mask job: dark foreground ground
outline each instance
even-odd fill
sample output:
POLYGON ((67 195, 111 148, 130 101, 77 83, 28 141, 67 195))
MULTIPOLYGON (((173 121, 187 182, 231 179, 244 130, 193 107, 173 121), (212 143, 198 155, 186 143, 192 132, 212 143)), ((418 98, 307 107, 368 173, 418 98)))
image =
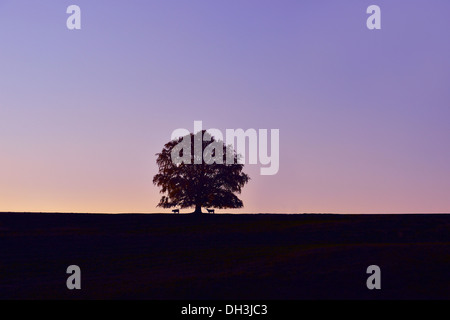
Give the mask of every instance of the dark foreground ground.
POLYGON ((450 215, 211 215, 199 217, 187 215, 109 215, 0 213, 0 299, 254 299, 450 299, 450 215), (66 288, 67 267, 74 264, 80 266, 82 274, 82 290, 70 291, 66 288), (378 265, 381 269, 381 290, 368 290, 366 286, 368 265, 378 265))

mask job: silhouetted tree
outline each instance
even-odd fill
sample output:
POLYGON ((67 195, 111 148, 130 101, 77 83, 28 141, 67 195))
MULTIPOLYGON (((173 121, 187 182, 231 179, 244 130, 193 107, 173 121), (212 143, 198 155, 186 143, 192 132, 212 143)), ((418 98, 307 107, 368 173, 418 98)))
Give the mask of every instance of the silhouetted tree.
POLYGON ((201 213, 201 207, 228 208, 243 208, 243 203, 234 193, 240 194, 242 188, 250 179, 248 175, 242 172, 243 164, 237 163, 239 157, 230 146, 226 146, 222 141, 216 139, 204 130, 166 143, 161 153, 157 153, 157 164, 160 171, 153 177, 153 183, 161 188, 160 193, 164 194, 159 202, 158 207, 169 208, 178 206, 182 208, 196 207, 194 213, 201 213), (182 157, 184 161, 174 161, 174 155, 182 157), (232 161, 227 162, 227 155, 232 161))

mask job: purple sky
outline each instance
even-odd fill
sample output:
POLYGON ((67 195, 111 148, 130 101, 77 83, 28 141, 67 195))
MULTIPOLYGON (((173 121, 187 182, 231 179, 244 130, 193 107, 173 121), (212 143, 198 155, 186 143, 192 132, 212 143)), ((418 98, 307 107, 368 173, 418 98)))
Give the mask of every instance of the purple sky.
POLYGON ((231 212, 325 212, 350 213, 450 212, 450 87, 450 2, 446 0, 408 1, 311 1, 222 0, 216 1, 143 1, 48 1, 0 0, 0 211, 139 212, 164 212, 156 207, 160 196, 151 179, 157 171, 155 156, 177 128, 193 129, 194 120, 202 120, 205 128, 280 129, 280 170, 276 176, 259 176, 259 165, 244 166, 252 179, 242 193, 245 208, 231 212), (80 5, 82 12, 82 30, 70 31, 66 28, 66 8, 72 4, 80 5), (369 31, 366 26, 366 8, 372 4, 380 5, 382 12, 382 30, 369 31))

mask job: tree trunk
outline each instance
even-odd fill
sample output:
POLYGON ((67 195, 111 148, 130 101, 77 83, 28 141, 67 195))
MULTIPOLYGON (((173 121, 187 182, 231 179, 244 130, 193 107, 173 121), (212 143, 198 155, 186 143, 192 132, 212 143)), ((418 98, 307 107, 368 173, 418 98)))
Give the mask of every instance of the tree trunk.
POLYGON ((201 205, 196 205, 194 213, 197 214, 201 214, 202 213, 201 209, 201 205))

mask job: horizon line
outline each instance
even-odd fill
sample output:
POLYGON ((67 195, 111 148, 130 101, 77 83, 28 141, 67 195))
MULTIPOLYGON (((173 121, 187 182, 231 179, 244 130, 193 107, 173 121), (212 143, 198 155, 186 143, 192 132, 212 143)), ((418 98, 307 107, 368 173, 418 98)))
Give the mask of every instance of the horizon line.
MULTIPOLYGON (((432 214, 443 215, 450 214, 450 212, 401 212, 379 213, 369 213, 365 212, 359 213, 348 213, 326 212, 300 212, 296 213, 280 212, 259 212, 237 213, 231 213, 227 212, 221 213, 210 214, 206 212, 202 212, 202 214, 209 215, 278 215, 346 215, 425 215, 432 214)), ((149 215, 153 214, 168 215, 183 215, 192 214, 192 212, 187 212, 183 213, 175 214, 171 212, 115 212, 80 212, 58 211, 0 211, 0 214, 78 214, 101 215, 149 215)))

